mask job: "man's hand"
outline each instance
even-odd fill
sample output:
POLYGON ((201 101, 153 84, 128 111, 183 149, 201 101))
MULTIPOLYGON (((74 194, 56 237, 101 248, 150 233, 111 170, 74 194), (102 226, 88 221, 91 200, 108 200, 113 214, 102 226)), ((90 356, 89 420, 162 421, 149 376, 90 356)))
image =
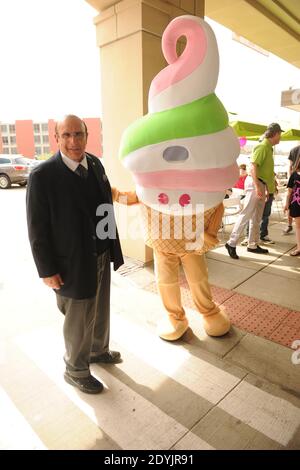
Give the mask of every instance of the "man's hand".
POLYGON ((263 199, 265 196, 261 190, 259 186, 257 186, 255 187, 256 195, 259 199, 263 199))
POLYGON ((117 202, 124 205, 134 205, 139 203, 140 202, 137 196, 136 191, 130 191, 122 192, 117 189, 118 188, 112 187, 111 190, 112 194, 113 202, 117 202))
POLYGON ((64 284, 60 275, 61 274, 56 274, 50 277, 43 278, 43 282, 49 287, 53 289, 60 289, 63 284, 64 286, 64 284))
POLYGON ((257 198, 262 199, 266 196, 265 195, 260 188, 257 175, 257 166, 256 164, 252 162, 251 164, 250 171, 251 176, 252 176, 255 189, 257 198))

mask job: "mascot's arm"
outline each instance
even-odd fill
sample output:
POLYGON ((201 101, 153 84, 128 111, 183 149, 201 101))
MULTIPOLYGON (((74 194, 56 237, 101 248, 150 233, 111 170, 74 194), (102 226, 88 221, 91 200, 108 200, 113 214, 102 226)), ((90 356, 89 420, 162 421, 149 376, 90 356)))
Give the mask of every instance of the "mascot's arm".
POLYGON ((112 187, 111 190, 112 194, 113 202, 117 202, 121 204, 128 205, 133 205, 139 203, 139 200, 135 191, 129 192, 131 191, 126 192, 122 192, 117 189, 118 188, 112 187))

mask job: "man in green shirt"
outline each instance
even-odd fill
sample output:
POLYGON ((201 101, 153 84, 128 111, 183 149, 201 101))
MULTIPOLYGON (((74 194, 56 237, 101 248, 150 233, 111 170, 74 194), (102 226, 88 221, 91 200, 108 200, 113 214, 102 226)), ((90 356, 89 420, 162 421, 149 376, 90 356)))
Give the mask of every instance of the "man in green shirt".
POLYGON ((241 235, 249 220, 249 238, 247 251, 260 254, 266 254, 269 250, 261 248, 258 244, 259 236, 259 229, 266 200, 275 190, 273 146, 280 142, 282 130, 279 124, 273 123, 268 126, 264 136, 264 140, 254 148, 251 158, 251 176, 248 176, 245 181, 245 192, 244 207, 239 215, 235 224, 229 240, 225 245, 230 257, 237 259, 239 258, 236 252, 236 246, 241 235))

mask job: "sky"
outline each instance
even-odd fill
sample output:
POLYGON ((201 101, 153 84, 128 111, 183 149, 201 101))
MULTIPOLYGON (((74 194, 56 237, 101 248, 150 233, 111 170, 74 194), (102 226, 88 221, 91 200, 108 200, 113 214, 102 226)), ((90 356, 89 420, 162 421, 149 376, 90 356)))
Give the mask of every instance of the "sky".
MULTIPOLYGON (((0 0, 0 36, 1 58, 0 89, 0 122, 18 119, 48 120, 71 112, 82 117, 101 117, 100 68, 100 55, 96 43, 96 29, 92 20, 98 12, 83 0, 0 0)), ((232 33, 221 25, 207 19, 213 28, 218 41, 220 57, 220 73, 216 92, 228 111, 237 113, 237 119, 262 123, 281 121, 282 125, 300 127, 300 114, 280 107, 280 92, 291 87, 300 88, 300 70, 271 54, 267 57, 232 40, 232 33)))
POLYGON ((97 117, 101 114, 99 49, 96 45, 96 29, 92 20, 98 12, 83 0, 0 0, 0 37, 1 59, 0 88, 0 121, 24 119, 42 120, 72 113, 85 117, 97 117))

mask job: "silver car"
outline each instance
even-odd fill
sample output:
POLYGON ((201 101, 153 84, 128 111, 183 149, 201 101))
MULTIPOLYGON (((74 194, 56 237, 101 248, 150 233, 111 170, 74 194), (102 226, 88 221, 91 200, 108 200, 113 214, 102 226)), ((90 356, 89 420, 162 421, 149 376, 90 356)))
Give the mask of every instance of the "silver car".
POLYGON ((13 184, 17 184, 21 186, 26 186, 29 175, 32 167, 28 163, 28 159, 20 155, 0 154, 0 189, 5 189, 9 188, 13 184))

